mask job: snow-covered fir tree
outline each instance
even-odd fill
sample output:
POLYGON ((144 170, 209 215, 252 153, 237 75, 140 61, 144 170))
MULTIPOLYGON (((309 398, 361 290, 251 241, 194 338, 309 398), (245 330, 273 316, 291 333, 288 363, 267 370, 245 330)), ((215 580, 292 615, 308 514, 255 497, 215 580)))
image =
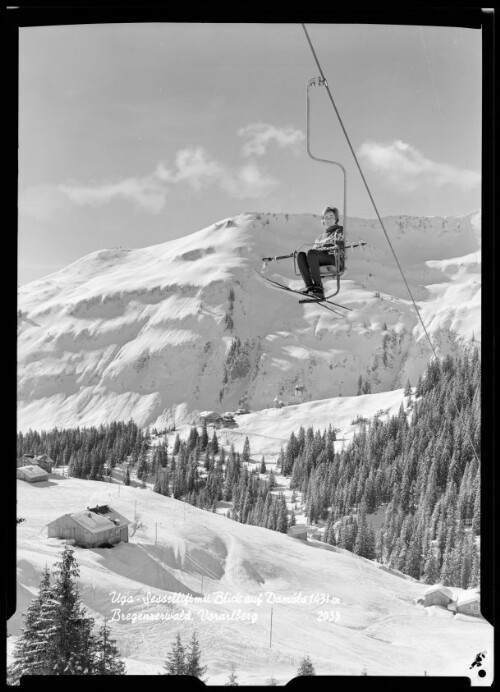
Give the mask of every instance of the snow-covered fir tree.
POLYGON ((313 663, 307 654, 301 661, 299 667, 297 671, 297 676, 312 676, 316 675, 313 663))

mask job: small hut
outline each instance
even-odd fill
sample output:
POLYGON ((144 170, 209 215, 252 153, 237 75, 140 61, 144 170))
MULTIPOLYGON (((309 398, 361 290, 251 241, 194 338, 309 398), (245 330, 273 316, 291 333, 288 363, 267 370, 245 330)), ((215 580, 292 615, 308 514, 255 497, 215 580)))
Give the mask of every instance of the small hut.
POLYGON ((437 605, 446 608, 453 601, 453 597, 451 591, 441 584, 430 586, 425 592, 424 597, 424 606, 427 607, 437 605))
POLYGON ((294 538, 302 540, 307 540, 307 529, 306 525, 296 525, 289 528, 287 532, 288 535, 294 538))
POLYGON ((237 425, 236 420, 235 422, 234 414, 231 412, 226 412, 222 414, 222 426, 225 427, 233 427, 237 425))
POLYGON ((456 604, 456 612, 468 615, 480 616, 480 598, 479 593, 475 592, 473 593, 465 594, 458 598, 456 604))
POLYGON ((46 528, 48 537, 64 538, 74 540, 76 545, 89 548, 115 544, 121 541, 128 542, 128 526, 131 522, 107 505, 103 505, 70 514, 66 514, 49 523, 46 528))
POLYGON ((52 473, 52 470, 57 463, 46 454, 42 454, 34 457, 34 463, 42 468, 49 473, 52 473))
POLYGON ((34 465, 28 465, 26 466, 22 466, 17 468, 17 478, 32 483, 47 481, 48 479, 48 474, 45 470, 38 466, 34 465))
POLYGON ((17 458, 17 468, 26 466, 35 464, 34 463, 34 455, 32 454, 23 454, 23 455, 17 458))
POLYGON ((222 418, 220 414, 214 411, 204 411, 199 414, 198 418, 200 424, 212 425, 216 425, 220 423, 222 418))

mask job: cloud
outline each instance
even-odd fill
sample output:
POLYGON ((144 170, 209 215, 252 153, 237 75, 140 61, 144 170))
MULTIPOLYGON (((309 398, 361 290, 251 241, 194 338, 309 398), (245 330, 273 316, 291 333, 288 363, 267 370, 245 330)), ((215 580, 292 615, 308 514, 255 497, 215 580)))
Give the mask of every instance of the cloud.
POLYGON ((192 186, 196 191, 215 183, 227 174, 224 167, 215 160, 209 158, 208 154, 203 147, 195 147, 197 148, 180 150, 176 155, 175 159, 175 163, 177 170, 173 172, 165 167, 163 163, 158 164, 156 170, 156 174, 159 180, 174 184, 181 182, 186 182, 192 186))
POLYGON ((77 185, 59 185, 58 189, 65 194, 73 202, 79 205, 88 205, 96 207, 105 205, 118 198, 129 200, 136 204, 141 210, 152 213, 158 213, 164 206, 168 190, 155 173, 148 176, 136 178, 130 178, 112 183, 107 183, 93 187, 77 185))
MULTIPOLYGON (((216 187, 232 197, 239 199, 250 198, 264 198, 281 183, 278 179, 264 171, 253 159, 241 166, 233 167, 215 160, 202 146, 186 148, 178 151, 171 166, 162 161, 158 162, 155 168, 150 174, 92 185, 86 185, 75 182, 56 185, 42 185, 28 188, 19 195, 19 212, 32 218, 48 220, 71 203, 83 206, 102 207, 116 200, 125 200, 131 202, 142 211, 154 214, 161 212, 165 207, 168 194, 173 185, 187 184, 196 192, 211 187, 216 187)), ((280 147, 295 147, 303 137, 302 133, 291 128, 279 129, 269 125, 249 125, 238 133, 251 138, 243 148, 245 156, 264 154, 269 141, 275 140, 280 147)))
POLYGON ((361 162, 377 173, 385 177, 390 184, 400 191, 406 192, 428 186, 441 187, 445 185, 452 185, 468 192, 481 184, 481 175, 471 170, 457 168, 449 164, 435 162, 426 158, 414 147, 399 140, 388 144, 384 144, 373 142, 366 142, 361 145, 358 152, 361 162))
POLYGON ((182 149, 176 153, 174 168, 167 167, 164 162, 159 162, 152 173, 143 177, 129 178, 122 181, 107 183, 98 186, 66 185, 57 186, 59 191, 63 193, 74 203, 81 205, 102 206, 118 198, 130 200, 142 210, 151 213, 158 213, 165 207, 167 195, 171 186, 183 183, 188 184, 196 191, 215 185, 231 196, 239 199, 248 198, 262 198, 279 185, 279 181, 261 170, 255 162, 250 162, 243 166, 234 169, 211 158, 203 147, 182 149))
POLYGON ((302 132, 291 127, 279 128, 272 125, 261 123, 255 123, 242 128, 238 130, 238 136, 250 138, 242 148, 242 154, 247 157, 252 155, 261 156, 265 154, 269 144, 273 141, 281 148, 290 148, 293 152, 298 153, 300 149, 300 144, 305 140, 305 136, 302 132))
POLYGON ((261 171, 255 162, 250 162, 238 170, 234 173, 224 176, 221 180, 221 187, 229 194, 233 197, 240 199, 247 198, 263 198, 272 190, 279 186, 279 182, 276 178, 267 175, 261 171))

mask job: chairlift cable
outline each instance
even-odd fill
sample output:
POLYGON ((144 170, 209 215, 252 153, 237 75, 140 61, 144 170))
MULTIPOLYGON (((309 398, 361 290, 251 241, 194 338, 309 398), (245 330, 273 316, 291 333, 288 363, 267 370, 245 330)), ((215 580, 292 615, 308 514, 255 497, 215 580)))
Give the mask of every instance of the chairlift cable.
POLYGON ((364 184, 371 201, 380 224, 398 267, 424 331, 428 340, 435 358, 437 358, 436 352, 421 316, 397 256, 390 240, 370 189, 362 170, 346 130, 339 112, 336 106, 326 79, 307 31, 306 26, 302 23, 305 34, 319 70, 321 77, 330 99, 354 159, 364 184))
MULTIPOLYGON (((411 290, 392 244, 388 235, 372 194, 346 130, 343 122, 332 95, 318 58, 304 23, 300 23, 303 29, 317 66, 321 76, 322 81, 326 89, 355 162, 372 204, 382 229, 393 255, 406 287, 411 300, 430 346, 435 359, 438 360, 437 354, 429 334, 417 306, 411 290)), ((479 458, 471 438, 465 425, 466 433, 477 461, 479 462, 479 458)), ((454 403, 460 417, 460 412, 455 401, 454 403)))

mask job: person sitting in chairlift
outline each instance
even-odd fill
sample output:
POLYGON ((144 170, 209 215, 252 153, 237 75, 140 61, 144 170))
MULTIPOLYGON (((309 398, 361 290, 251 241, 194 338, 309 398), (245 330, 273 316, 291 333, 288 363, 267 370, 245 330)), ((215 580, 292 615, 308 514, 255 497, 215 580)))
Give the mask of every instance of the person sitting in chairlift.
POLYGON ((336 272, 341 272, 343 261, 343 228, 339 223, 339 213, 336 207, 327 206, 322 213, 322 222, 325 227, 324 232, 314 242, 313 248, 305 252, 298 252, 297 257, 297 265, 305 284, 305 288, 301 292, 305 294, 311 294, 313 298, 323 299, 324 295, 320 272, 320 266, 335 265, 336 272), (331 252, 337 247, 338 252, 331 252), (336 258, 339 265, 336 264, 336 258))

